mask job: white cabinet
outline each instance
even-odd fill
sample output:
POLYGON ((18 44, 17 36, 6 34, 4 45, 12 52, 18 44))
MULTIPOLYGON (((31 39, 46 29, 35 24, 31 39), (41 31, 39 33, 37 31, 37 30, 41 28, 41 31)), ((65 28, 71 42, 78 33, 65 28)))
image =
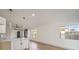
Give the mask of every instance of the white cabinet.
POLYGON ((21 39, 16 39, 12 40, 12 50, 22 50, 30 48, 29 47, 28 43, 29 45, 29 41, 28 38, 23 38, 25 39, 19 38, 21 39))
POLYGON ((2 17, 0 17, 0 33, 6 33, 6 19, 2 17))
MULTIPOLYGON (((12 30, 11 33, 11 37, 10 35, 11 41, 11 49, 14 50, 21 50, 28 49, 29 48, 28 43, 29 45, 29 38, 17 38, 17 31, 19 30, 12 30)), ((22 31, 22 33, 23 33, 23 32, 22 31)), ((22 37, 23 37, 23 36, 22 35, 22 37)))
POLYGON ((27 39, 23 39, 22 42, 22 49, 28 49, 29 47, 29 40, 27 39))
POLYGON ((20 40, 12 40, 11 43, 12 43, 11 47, 12 45, 12 50, 20 50, 21 49, 20 42, 21 44, 20 40))
POLYGON ((26 38, 24 38, 24 31, 22 30, 11 30, 11 37, 10 35, 11 41, 11 49, 14 50, 22 50, 30 48, 29 47, 29 36, 26 38), (19 38, 17 38, 17 31, 20 31, 21 35, 21 37, 19 38))

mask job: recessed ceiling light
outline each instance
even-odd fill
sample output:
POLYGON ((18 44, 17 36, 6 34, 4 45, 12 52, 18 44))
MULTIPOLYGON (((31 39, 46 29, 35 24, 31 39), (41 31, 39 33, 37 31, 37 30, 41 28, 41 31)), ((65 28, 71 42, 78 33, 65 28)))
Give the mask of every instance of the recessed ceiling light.
POLYGON ((33 16, 35 16, 34 12, 32 15, 33 16))

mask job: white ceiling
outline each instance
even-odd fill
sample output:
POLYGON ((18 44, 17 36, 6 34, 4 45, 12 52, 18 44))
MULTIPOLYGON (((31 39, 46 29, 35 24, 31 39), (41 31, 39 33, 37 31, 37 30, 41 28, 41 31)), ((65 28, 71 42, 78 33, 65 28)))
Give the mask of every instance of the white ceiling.
POLYGON ((58 21, 56 20, 60 17, 64 18, 62 17, 64 16, 70 19, 74 19, 75 21, 76 17, 78 21, 79 17, 79 10, 66 10, 62 9, 64 10, 60 10, 56 9, 58 10, 52 9, 13 9, 12 15, 10 15, 10 11, 7 9, 0 9, 0 16, 5 17, 7 20, 8 21, 12 22, 14 24, 18 24, 18 25, 23 27, 23 26, 27 28, 35 28, 33 27, 41 26, 45 24, 52 23, 56 21, 58 21), (35 13, 35 16, 32 16, 32 13, 35 13), (26 18, 24 21, 23 17, 27 17, 26 18))

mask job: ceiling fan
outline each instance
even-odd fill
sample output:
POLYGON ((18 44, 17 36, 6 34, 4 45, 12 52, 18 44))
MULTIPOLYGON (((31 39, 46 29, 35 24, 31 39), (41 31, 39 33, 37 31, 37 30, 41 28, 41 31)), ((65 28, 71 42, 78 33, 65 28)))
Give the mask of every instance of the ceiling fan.
POLYGON ((14 30, 20 30, 22 28, 16 24, 12 26, 14 30))

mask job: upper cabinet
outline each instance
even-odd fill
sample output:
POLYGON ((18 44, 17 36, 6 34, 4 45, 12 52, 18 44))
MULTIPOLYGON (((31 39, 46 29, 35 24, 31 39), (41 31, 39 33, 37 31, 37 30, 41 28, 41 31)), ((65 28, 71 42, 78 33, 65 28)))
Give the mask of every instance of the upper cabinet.
POLYGON ((0 17, 0 33, 6 33, 6 19, 2 17, 0 17))

